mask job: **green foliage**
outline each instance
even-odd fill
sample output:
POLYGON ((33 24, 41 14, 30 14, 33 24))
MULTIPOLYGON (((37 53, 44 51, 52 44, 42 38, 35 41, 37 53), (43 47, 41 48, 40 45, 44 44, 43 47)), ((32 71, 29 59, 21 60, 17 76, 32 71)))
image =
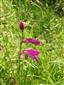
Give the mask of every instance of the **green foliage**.
POLYGON ((64 85, 64 15, 63 17, 64 10, 64 1, 62 0, 44 0, 40 0, 38 3, 38 0, 0 0, 0 85, 12 85, 11 82, 12 80, 9 78, 13 77, 18 83, 18 85, 54 85, 64 85), (18 57, 18 53, 20 45, 19 46, 20 42, 21 32, 19 28, 18 27, 18 21, 21 20, 22 20, 26 22, 26 26, 24 31, 25 35, 23 36, 28 37, 35 37, 39 39, 42 43, 43 44, 39 47, 36 47, 32 45, 24 45, 23 43, 22 49, 32 46, 37 49, 40 50, 40 55, 38 56, 39 60, 39 62, 35 62, 29 59, 25 60, 21 60, 20 63, 21 69, 21 74, 19 77, 18 72, 18 62, 19 64, 18 57), (59 16, 55 13, 58 13, 60 16, 59 16), (63 10, 58 10, 61 9, 63 10), (61 15, 62 17, 60 17, 61 15), (9 83, 8 81, 9 79, 9 83))

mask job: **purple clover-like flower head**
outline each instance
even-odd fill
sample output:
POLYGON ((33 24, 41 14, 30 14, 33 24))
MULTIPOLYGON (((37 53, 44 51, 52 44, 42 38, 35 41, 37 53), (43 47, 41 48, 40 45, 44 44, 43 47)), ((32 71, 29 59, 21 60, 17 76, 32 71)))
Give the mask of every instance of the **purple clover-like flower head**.
POLYGON ((35 45, 40 45, 42 43, 40 41, 34 38, 27 38, 22 41, 25 43, 31 43, 35 45))
POLYGON ((23 32, 24 28, 24 23, 25 22, 21 21, 19 23, 19 27, 23 32))

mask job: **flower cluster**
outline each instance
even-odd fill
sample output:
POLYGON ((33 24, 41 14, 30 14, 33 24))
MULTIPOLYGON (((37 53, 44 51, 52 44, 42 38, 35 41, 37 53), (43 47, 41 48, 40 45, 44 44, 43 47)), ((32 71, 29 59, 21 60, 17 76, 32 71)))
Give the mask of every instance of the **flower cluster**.
MULTIPOLYGON (((20 59, 21 59, 25 58, 25 54, 26 55, 32 59, 32 60, 37 61, 38 61, 38 57, 37 57, 40 52, 37 50, 35 50, 31 48, 27 48, 27 49, 20 51, 20 59)), ((38 40, 34 38, 26 38, 22 40, 22 43, 29 43, 33 44, 37 46, 37 45, 41 45, 41 42, 38 40)), ((23 33, 23 31, 25 26, 24 27, 24 22, 20 21, 19 23, 19 27, 23 33)))

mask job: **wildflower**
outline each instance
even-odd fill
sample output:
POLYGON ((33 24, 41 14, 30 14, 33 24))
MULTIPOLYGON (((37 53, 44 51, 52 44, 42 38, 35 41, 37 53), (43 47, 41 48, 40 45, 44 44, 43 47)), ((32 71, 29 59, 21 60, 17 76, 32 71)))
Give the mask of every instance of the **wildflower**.
POLYGON ((27 49, 26 49, 22 51, 21 50, 21 54, 25 54, 31 58, 33 60, 38 61, 37 54, 38 56, 39 52, 38 50, 34 50, 34 49, 29 48, 27 49))
POLYGON ((21 21, 19 23, 19 27, 23 32, 24 28, 24 23, 25 22, 21 21))
POLYGON ((35 45, 40 45, 41 44, 40 41, 34 38, 27 38, 22 41, 25 43, 31 43, 35 45))

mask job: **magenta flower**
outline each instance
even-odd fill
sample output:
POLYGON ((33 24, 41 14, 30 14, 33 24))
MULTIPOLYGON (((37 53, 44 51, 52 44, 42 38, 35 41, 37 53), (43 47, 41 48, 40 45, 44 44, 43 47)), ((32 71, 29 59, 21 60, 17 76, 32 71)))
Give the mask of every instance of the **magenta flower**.
POLYGON ((21 54, 25 54, 31 58, 33 60, 38 61, 37 55, 40 53, 39 51, 29 48, 27 49, 26 49, 22 51, 21 50, 21 54))
POLYGON ((40 45, 41 44, 40 41, 34 38, 27 38, 22 41, 25 43, 31 43, 36 45, 40 45))
POLYGON ((24 28, 24 23, 25 22, 21 21, 19 23, 19 27, 23 32, 24 28))

